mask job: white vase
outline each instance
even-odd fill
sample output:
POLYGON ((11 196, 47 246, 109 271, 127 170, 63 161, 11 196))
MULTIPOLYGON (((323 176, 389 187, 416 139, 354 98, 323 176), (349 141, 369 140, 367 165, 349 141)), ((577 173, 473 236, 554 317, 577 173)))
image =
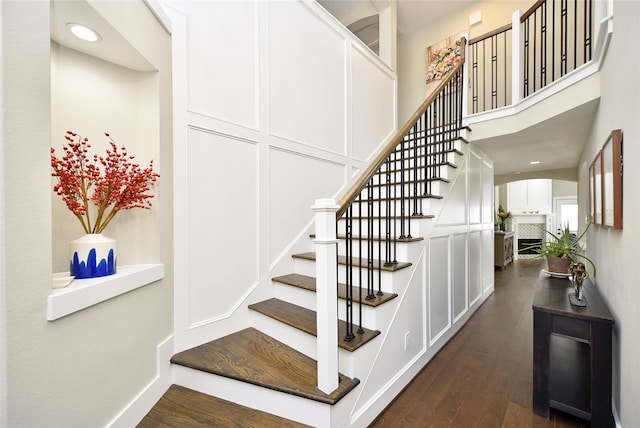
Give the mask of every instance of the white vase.
POLYGON ((84 236, 70 242, 70 273, 75 279, 92 278, 116 274, 116 241, 101 234, 85 234, 84 236))

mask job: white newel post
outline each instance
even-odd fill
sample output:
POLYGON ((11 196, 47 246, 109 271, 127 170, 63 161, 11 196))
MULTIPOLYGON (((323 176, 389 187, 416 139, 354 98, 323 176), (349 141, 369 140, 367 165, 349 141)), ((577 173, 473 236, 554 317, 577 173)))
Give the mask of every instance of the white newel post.
POLYGON ((337 251, 336 214, 338 207, 333 199, 318 199, 312 207, 315 214, 315 221, 316 283, 317 315, 317 368, 318 388, 328 394, 338 388, 338 360, 337 285, 337 251))

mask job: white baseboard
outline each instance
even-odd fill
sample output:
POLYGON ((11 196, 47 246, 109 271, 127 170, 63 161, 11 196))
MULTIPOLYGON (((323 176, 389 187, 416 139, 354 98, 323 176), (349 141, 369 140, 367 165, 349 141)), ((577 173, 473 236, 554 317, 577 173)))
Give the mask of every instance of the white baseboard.
POLYGON ((135 427, 144 417, 162 396, 172 384, 171 364, 170 359, 173 353, 173 334, 159 344, 156 353, 157 363, 157 372, 155 377, 125 408, 112 420, 106 426, 110 428, 117 428, 121 427, 126 428, 135 427))

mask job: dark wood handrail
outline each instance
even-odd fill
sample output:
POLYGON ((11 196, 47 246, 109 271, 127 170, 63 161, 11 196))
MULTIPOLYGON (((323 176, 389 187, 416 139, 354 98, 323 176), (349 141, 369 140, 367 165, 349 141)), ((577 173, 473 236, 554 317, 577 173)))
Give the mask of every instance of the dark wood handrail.
POLYGON ((538 0, 535 4, 530 7, 526 12, 522 14, 520 18, 520 22, 522 23, 538 9, 542 4, 546 2, 546 0, 538 0))
POLYGON ((480 42, 489 38, 512 29, 512 24, 510 23, 508 24, 503 26, 490 32, 480 36, 474 38, 469 40, 469 45, 471 45, 480 42))
POLYGON ((465 52, 466 40, 464 37, 460 39, 461 45, 461 60, 454 68, 449 71, 448 76, 439 83, 439 84, 404 125, 387 144, 383 150, 378 154, 359 178, 338 202, 339 208, 336 214, 338 220, 346 211, 350 205, 358 196, 366 186, 369 181, 386 161, 414 125, 427 109, 456 74, 464 65, 465 59, 465 52))

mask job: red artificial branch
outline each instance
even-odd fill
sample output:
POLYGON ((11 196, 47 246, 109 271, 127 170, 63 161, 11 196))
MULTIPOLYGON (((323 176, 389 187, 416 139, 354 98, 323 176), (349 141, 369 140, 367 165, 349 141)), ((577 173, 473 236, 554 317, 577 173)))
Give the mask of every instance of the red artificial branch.
POLYGON ((94 155, 91 161, 88 156, 89 143, 87 138, 83 138, 68 130, 65 137, 68 142, 63 148, 65 155, 60 159, 55 156, 55 149, 51 147, 51 165, 53 169, 52 176, 57 177, 59 182, 54 186, 54 192, 62 197, 68 208, 80 221, 86 233, 102 233, 106 227, 120 210, 137 208, 150 209, 153 196, 147 193, 160 176, 153 171, 153 161, 151 160, 148 167, 143 169, 137 164, 131 163, 135 156, 130 156, 125 147, 117 148, 116 144, 109 134, 105 133, 110 140, 111 150, 107 149, 105 157, 94 155), (90 216, 89 201, 97 207, 97 215, 93 226, 90 216))

